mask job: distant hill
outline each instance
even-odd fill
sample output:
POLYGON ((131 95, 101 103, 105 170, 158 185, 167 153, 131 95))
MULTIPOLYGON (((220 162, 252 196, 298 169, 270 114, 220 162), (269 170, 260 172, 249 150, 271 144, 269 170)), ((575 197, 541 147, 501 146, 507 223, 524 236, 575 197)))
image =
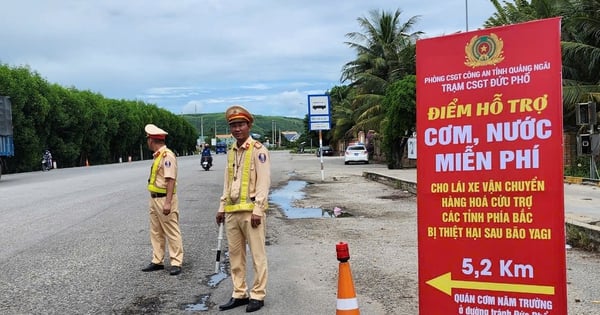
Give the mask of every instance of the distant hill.
MULTIPOLYGON (((279 116, 270 116, 254 115, 255 120, 251 132, 262 135, 264 141, 264 137, 271 137, 274 127, 277 129, 276 132, 283 131, 295 131, 300 134, 304 133, 304 124, 303 119, 279 116)), ((224 117, 224 113, 207 113, 203 114, 187 114, 181 115, 192 124, 198 131, 198 137, 202 134, 206 137, 214 137, 216 128, 217 134, 224 134, 229 133, 229 127, 224 117)))

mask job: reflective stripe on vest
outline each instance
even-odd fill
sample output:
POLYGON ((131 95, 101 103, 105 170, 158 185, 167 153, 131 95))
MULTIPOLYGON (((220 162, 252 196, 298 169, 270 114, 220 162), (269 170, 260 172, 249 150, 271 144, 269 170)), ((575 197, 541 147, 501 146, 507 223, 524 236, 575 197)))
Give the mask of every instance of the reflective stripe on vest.
MULTIPOLYGON (((165 151, 160 152, 158 156, 154 159, 151 169, 151 172, 150 177, 148 180, 148 185, 147 187, 150 192, 161 193, 167 193, 166 188, 163 188, 155 186, 157 171, 163 156, 166 156, 167 152, 173 153, 172 152, 172 151, 168 149, 163 150, 165 151)), ((173 192, 174 194, 175 192, 175 188, 173 192)))
MULTIPOLYGON (((227 202, 224 208, 224 212, 247 211, 252 211, 254 208, 254 203, 249 200, 248 191, 250 179, 250 168, 254 146, 254 141, 251 141, 248 149, 246 149, 243 166, 241 181, 241 185, 240 198, 239 203, 233 205, 231 200, 228 195, 227 202)), ((234 171, 234 165, 236 153, 232 146, 228 155, 228 159, 229 171, 228 173, 229 183, 233 183, 234 171)))

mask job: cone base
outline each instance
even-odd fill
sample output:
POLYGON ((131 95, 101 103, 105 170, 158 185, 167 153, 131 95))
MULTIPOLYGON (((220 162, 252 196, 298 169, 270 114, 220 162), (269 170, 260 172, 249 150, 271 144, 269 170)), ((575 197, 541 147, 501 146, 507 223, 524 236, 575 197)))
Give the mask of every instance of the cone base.
POLYGON ((338 292, 337 299, 337 306, 336 315, 359 315, 360 313, 358 306, 358 302, 356 298, 351 270, 348 262, 341 262, 339 265, 338 292))

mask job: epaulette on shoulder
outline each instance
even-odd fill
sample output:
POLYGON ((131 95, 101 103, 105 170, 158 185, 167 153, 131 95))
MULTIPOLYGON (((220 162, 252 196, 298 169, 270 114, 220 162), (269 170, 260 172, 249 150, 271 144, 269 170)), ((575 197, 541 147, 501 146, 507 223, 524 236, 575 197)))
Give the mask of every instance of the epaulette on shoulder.
POLYGON ((261 143, 257 141, 254 143, 254 147, 258 149, 262 147, 263 146, 262 143, 261 143))
POLYGON ((163 151, 162 156, 163 158, 167 156, 167 151, 165 151, 167 150, 163 151))

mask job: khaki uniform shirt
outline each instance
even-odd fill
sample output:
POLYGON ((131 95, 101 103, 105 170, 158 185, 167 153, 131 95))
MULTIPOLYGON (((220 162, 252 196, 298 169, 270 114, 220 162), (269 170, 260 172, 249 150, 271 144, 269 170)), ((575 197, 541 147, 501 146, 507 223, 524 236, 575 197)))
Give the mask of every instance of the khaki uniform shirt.
POLYGON ((259 216, 263 216, 268 207, 268 197, 270 185, 270 157, 267 148, 259 142, 253 141, 250 136, 241 147, 237 147, 237 142, 229 152, 228 150, 228 154, 235 154, 233 164, 228 163, 227 167, 225 168, 224 185, 223 193, 220 200, 219 212, 223 212, 228 198, 235 204, 240 202, 240 197, 243 174, 245 154, 250 147, 251 143, 254 142, 254 147, 252 151, 252 156, 250 164, 250 171, 247 201, 250 202, 250 198, 254 198, 254 209, 252 209, 252 213, 259 216), (234 178, 229 178, 229 172, 231 168, 233 170, 234 178))
POLYGON ((153 154, 154 160, 161 155, 163 155, 160 162, 158 166, 155 182, 156 187, 166 188, 167 187, 165 178, 177 179, 177 161, 175 155, 169 151, 165 151, 167 147, 163 146, 153 154))

